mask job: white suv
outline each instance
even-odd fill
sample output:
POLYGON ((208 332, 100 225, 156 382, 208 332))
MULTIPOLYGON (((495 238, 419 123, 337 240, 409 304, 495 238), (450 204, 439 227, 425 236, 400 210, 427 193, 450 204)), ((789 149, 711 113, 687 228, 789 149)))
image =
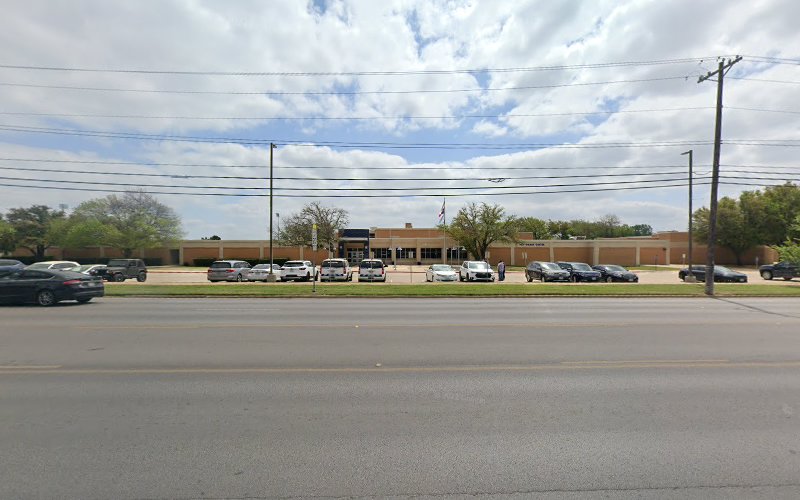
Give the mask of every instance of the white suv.
POLYGON ((303 260, 289 260, 282 266, 281 271, 280 281, 295 280, 309 281, 312 277, 316 280, 316 271, 315 267, 311 261, 303 260))
POLYGON ((359 282, 371 282, 375 281, 386 282, 386 271, 384 263, 379 259, 363 259, 359 265, 359 282))
POLYGON ((347 260, 338 258, 336 259, 329 259, 323 260, 320 266, 319 277, 320 281, 334 281, 338 280, 345 281, 352 281, 352 270, 347 260))
POLYGON ((459 269, 459 281, 474 281, 478 280, 489 281, 494 281, 495 279, 492 268, 487 262, 481 261, 464 261, 459 269))

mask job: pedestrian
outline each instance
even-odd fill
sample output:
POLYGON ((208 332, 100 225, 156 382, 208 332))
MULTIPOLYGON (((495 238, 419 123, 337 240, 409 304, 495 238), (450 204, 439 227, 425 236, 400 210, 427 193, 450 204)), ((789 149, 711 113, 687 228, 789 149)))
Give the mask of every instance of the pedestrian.
POLYGON ((506 267, 504 261, 501 260, 498 264, 497 269, 498 269, 499 281, 504 281, 505 279, 505 273, 506 267))

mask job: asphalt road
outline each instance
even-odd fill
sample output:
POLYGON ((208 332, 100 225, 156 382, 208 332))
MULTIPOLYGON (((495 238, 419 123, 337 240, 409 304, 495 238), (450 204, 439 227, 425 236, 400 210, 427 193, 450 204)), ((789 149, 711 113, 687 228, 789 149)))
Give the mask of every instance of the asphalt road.
POLYGON ((0 307, 0 498, 306 498, 310 497, 675 498, 800 498, 800 306, 793 299, 361 299, 238 299, 104 299, 85 305, 64 304, 52 308, 0 307))

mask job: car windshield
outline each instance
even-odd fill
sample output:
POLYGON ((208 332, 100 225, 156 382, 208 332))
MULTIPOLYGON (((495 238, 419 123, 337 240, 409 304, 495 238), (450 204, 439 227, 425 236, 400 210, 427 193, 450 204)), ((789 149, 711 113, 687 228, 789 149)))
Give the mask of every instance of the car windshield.
POLYGON ((472 262, 468 264, 469 269, 484 270, 489 269, 489 267, 488 263, 482 262, 472 262))
POLYGON ((230 268, 231 264, 227 262, 213 262, 210 267, 213 269, 223 269, 230 268))
POLYGON ((561 269, 557 264, 548 262, 544 262, 546 263, 541 263, 541 267, 545 269, 552 270, 561 270, 561 269))
POLYGON ((432 268, 433 271, 442 272, 452 272, 453 270, 451 266, 447 265, 433 265, 432 268))
POLYGON ((572 264, 572 266, 574 270, 583 271, 592 271, 592 269, 588 264, 582 263, 574 263, 576 264, 572 264))
POLYGON ((302 262, 298 261, 288 261, 282 266, 285 268, 296 268, 303 267, 306 265, 302 262))
POLYGON ((326 261, 322 263, 321 267, 334 268, 342 268, 345 266, 343 261, 326 261))
POLYGON ((26 267, 29 269, 47 269, 51 266, 50 265, 49 263, 41 262, 39 263, 35 263, 28 266, 26 267))
POLYGON ((715 265, 715 271, 723 272, 727 273, 729 272, 733 272, 728 268, 723 266, 715 265))
POLYGON ((620 266, 614 265, 607 265, 609 266, 604 266, 607 271, 626 272, 628 271, 624 268, 620 266))
POLYGON ((117 260, 113 259, 108 262, 108 266, 113 267, 124 267, 128 265, 128 261, 126 260, 117 260))

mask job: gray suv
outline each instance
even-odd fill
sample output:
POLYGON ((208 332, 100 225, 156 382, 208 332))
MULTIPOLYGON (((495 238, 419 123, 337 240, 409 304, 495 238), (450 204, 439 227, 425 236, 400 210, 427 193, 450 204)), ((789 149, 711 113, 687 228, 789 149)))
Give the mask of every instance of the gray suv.
POLYGON ((225 281, 234 281, 241 282, 248 279, 248 272, 251 267, 248 262, 239 260, 220 260, 212 263, 207 272, 207 278, 210 282, 225 281))

